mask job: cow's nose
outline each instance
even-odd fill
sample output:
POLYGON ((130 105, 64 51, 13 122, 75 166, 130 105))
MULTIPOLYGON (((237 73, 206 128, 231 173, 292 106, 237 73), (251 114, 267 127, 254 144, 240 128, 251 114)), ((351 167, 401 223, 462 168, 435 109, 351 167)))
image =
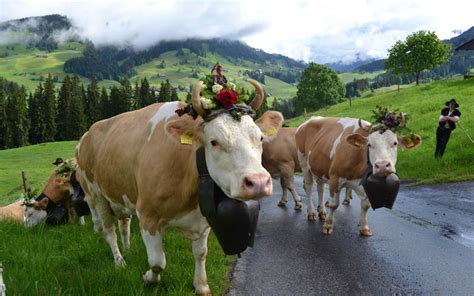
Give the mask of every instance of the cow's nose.
POLYGON ((390 161, 386 160, 382 160, 380 161, 375 162, 373 170, 373 174, 376 175, 387 175, 395 172, 392 165, 390 161))
POLYGON ((269 174, 257 174, 244 177, 242 186, 243 190, 243 197, 247 199, 260 198, 258 197, 268 196, 272 194, 272 183, 271 178, 269 174))

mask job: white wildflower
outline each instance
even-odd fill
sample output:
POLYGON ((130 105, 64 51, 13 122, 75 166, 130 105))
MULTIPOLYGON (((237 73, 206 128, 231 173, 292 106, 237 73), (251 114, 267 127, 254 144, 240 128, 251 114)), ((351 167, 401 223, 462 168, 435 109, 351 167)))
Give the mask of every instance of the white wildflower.
POLYGON ((211 100, 204 97, 201 97, 200 100, 203 108, 206 109, 206 110, 211 108, 212 101, 211 100))
POLYGON ((229 85, 231 90, 235 91, 236 86, 235 83, 229 82, 228 85, 229 85))
POLYGON ((218 84, 214 84, 212 88, 212 91, 216 94, 218 94, 220 91, 221 90, 223 89, 223 86, 218 84))

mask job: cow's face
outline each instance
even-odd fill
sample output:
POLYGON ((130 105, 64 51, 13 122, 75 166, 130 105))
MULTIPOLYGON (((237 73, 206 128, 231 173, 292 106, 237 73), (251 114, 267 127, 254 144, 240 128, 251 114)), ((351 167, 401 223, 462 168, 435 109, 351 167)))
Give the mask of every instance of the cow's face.
MULTIPOLYGON (((255 199, 272 194, 272 183, 270 175, 263 167, 261 163, 262 150, 262 143, 266 136, 274 133, 280 128, 283 118, 279 112, 266 112, 259 121, 258 126, 249 115, 242 116, 241 120, 236 120, 226 113, 204 124, 198 129, 193 130, 193 138, 198 138, 200 143, 205 149, 206 161, 210 176, 226 195, 232 198, 242 200, 255 199)), ((168 123, 167 127, 168 133, 176 132, 179 119, 168 123)), ((181 126, 180 130, 187 130, 181 126)), ((191 133, 188 128, 187 135, 191 133)), ((182 134, 178 133, 175 137, 182 134)))
POLYGON ((377 176, 385 176, 396 172, 397 153, 397 149, 399 146, 406 149, 410 149, 415 147, 421 143, 421 138, 417 137, 411 144, 410 146, 407 145, 406 138, 400 137, 390 130, 386 130, 383 132, 375 131, 369 134, 369 136, 365 137, 359 134, 354 134, 347 137, 347 141, 353 145, 358 147, 365 146, 368 150, 369 160, 373 167, 372 168, 373 174, 377 176))
POLYGON ((46 210, 48 203, 48 197, 47 199, 46 197, 39 201, 34 201, 26 202, 22 205, 25 207, 24 220, 24 225, 27 227, 32 227, 46 220, 47 214, 46 210))
POLYGON ((43 191, 45 195, 49 197, 53 201, 56 203, 64 203, 69 200, 73 192, 73 189, 70 180, 72 172, 71 171, 60 174, 56 174, 54 170, 50 176, 46 185, 43 191))

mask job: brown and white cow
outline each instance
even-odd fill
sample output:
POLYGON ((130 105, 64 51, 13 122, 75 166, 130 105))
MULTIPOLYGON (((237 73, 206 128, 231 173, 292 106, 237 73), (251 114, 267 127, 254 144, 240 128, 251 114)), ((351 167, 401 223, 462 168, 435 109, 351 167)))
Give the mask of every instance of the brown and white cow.
MULTIPOLYGON (((71 198, 73 190, 70 180, 72 171, 68 171, 61 174, 56 173, 57 168, 59 168, 65 165, 65 162, 53 170, 50 174, 43 190, 41 193, 40 200, 35 200, 33 199, 26 202, 22 199, 16 201, 6 206, 0 208, 0 220, 9 220, 24 224, 25 226, 30 227, 45 221, 47 217, 47 210, 48 205, 64 206, 68 210, 70 218, 76 215, 71 205, 71 198)), ((84 217, 80 217, 79 220, 80 224, 84 224, 84 217)), ((76 166, 75 159, 71 160, 73 166, 76 166)))
MULTIPOLYGON (((201 120, 204 113, 200 99, 201 81, 194 88, 192 97, 193 107, 201 116, 194 120, 188 115, 177 117, 174 111, 185 106, 184 102, 170 102, 152 105, 136 111, 126 113, 95 123, 81 139, 76 151, 78 163, 79 180, 85 192, 95 223, 99 223, 110 246, 117 266, 126 264, 117 245, 113 215, 117 217, 124 247, 129 248, 129 237, 130 215, 136 214, 139 218, 142 237, 146 247, 150 269, 143 276, 145 283, 157 283, 166 264, 162 241, 165 228, 171 226, 180 229, 187 238, 191 240, 195 264, 194 288, 197 294, 209 294, 205 264, 207 252, 207 240, 210 229, 198 206, 198 176, 195 153, 198 147, 204 146, 207 165, 211 177, 228 197, 245 201, 273 194, 270 174, 261 166, 262 143, 265 132, 278 130, 283 120, 279 112, 266 112, 257 126, 250 116, 243 115, 239 122, 226 112, 209 121, 201 120), (188 145, 190 137, 193 144, 188 145), (182 143, 183 135, 187 139, 182 143)), ((249 81, 256 89, 257 94, 251 104, 254 110, 259 108, 263 99, 263 90, 257 82, 249 81)))
POLYGON ((39 201, 34 201, 36 200, 26 202, 23 198, 5 206, 0 207, 0 221, 11 221, 22 224, 27 227, 31 227, 45 221, 47 216, 46 208, 48 204, 48 199, 44 198, 39 201))
MULTIPOLYGON (((304 185, 308 200, 308 219, 313 221, 315 216, 313 203, 311 197, 313 178, 329 183, 330 198, 328 203, 329 213, 322 230, 324 234, 331 234, 333 230, 334 213, 339 205, 339 196, 341 188, 346 187, 352 188, 361 199, 361 210, 359 224, 360 235, 368 236, 372 235, 367 219, 367 214, 370 204, 360 183, 361 179, 368 168, 368 156, 373 167, 373 175, 383 175, 394 173, 397 159, 397 147, 406 147, 405 139, 397 136, 393 131, 387 130, 382 133, 378 131, 370 132, 370 123, 352 118, 332 118, 314 117, 301 125, 296 132, 296 141, 299 159, 304 175, 304 185)), ((318 210, 320 215, 326 215, 323 205, 322 195, 318 187, 319 203, 318 210)), ((421 143, 421 138, 418 137, 409 148, 413 148, 421 143)))
MULTIPOLYGON (((280 179, 280 182, 282 190, 282 197, 278 204, 279 207, 285 207, 288 200, 288 191, 290 191, 295 202, 295 210, 300 210, 302 207, 301 199, 295 188, 294 176, 296 172, 302 172, 299 162, 295 138, 296 128, 292 128, 282 127, 275 136, 269 137, 263 144, 262 164, 268 171, 274 179, 280 179)), ((346 192, 344 201, 344 205, 349 205, 352 197, 350 188, 346 188, 346 192)), ((321 181, 317 181, 318 187, 318 192, 324 190, 324 183, 321 181)), ((326 217, 320 216, 321 220, 326 217)), ((259 120, 255 121, 258 125, 259 120)))

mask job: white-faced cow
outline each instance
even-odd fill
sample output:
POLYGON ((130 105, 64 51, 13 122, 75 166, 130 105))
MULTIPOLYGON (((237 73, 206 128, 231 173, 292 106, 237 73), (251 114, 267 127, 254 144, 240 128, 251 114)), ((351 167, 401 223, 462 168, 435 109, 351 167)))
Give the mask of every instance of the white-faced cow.
MULTIPOLYGON (((304 185, 308 200, 308 220, 315 220, 314 206, 311 197, 313 177, 329 184, 330 199, 328 203, 329 213, 322 230, 326 235, 333 232, 334 213, 339 205, 339 195, 342 187, 351 187, 361 199, 361 209, 359 225, 360 234, 364 236, 372 236, 367 219, 367 211, 370 205, 363 188, 360 184, 361 179, 368 168, 368 159, 373 167, 373 174, 377 176, 394 173, 397 159, 397 146, 406 147, 405 138, 398 137, 392 130, 370 132, 370 123, 361 120, 350 118, 332 118, 314 117, 301 125, 296 132, 296 141, 299 159, 304 175, 304 185)), ((319 194, 319 203, 318 210, 320 215, 326 216, 323 205, 322 194, 319 194)), ((418 136, 409 148, 413 148, 422 142, 418 136)), ((323 192, 318 189, 318 194, 323 192)))
MULTIPOLYGON (((142 237, 146 247, 150 269, 143 276, 145 283, 157 283, 166 264, 162 241, 164 229, 170 226, 180 229, 187 238, 191 240, 195 264, 194 288, 197 294, 209 294, 205 265, 209 227, 198 206, 198 175, 195 152, 199 146, 204 146, 207 165, 211 177, 228 197, 244 201, 258 198, 272 194, 272 184, 270 174, 261 166, 262 144, 266 131, 278 130, 283 120, 279 112, 266 112, 258 126, 249 115, 243 115, 239 121, 225 112, 208 121, 203 121, 204 110, 201 104, 200 93, 202 82, 197 82, 192 95, 192 106, 200 116, 195 120, 186 114, 178 118, 175 111, 186 106, 184 102, 170 102, 151 105, 139 110, 126 113, 95 123, 81 139, 76 150, 79 180, 85 192, 95 223, 99 223, 110 246, 117 266, 125 263, 117 244, 113 215, 119 219, 119 227, 125 249, 129 246, 129 235, 130 215, 136 213, 139 219, 142 237)), ((250 104, 255 111, 259 108, 263 99, 263 90, 257 82, 249 81, 256 89, 256 96, 250 104)))
MULTIPOLYGON (((288 191, 290 191, 295 202, 295 209, 299 211, 302 207, 301 199, 296 190, 295 185, 294 176, 296 172, 302 172, 298 158, 295 136, 296 132, 296 128, 292 128, 282 127, 275 136, 269 137, 263 144, 262 164, 268 171, 274 179, 280 178, 280 182, 282 189, 282 197, 278 204, 279 207, 285 207, 288 200, 288 191)), ((351 188, 346 188, 346 192, 344 202, 345 205, 349 205, 351 197, 351 188)), ((324 186, 323 182, 317 180, 318 188, 318 192, 322 193, 324 186)), ((321 220, 326 217, 320 216, 321 220)), ((258 125, 259 120, 255 121, 258 125)))
POLYGON ((11 221, 22 224, 27 227, 31 227, 36 225, 46 220, 47 214, 46 210, 48 203, 48 199, 44 198, 38 201, 33 200, 31 201, 25 201, 23 198, 10 204, 0 208, 0 221, 11 221))

